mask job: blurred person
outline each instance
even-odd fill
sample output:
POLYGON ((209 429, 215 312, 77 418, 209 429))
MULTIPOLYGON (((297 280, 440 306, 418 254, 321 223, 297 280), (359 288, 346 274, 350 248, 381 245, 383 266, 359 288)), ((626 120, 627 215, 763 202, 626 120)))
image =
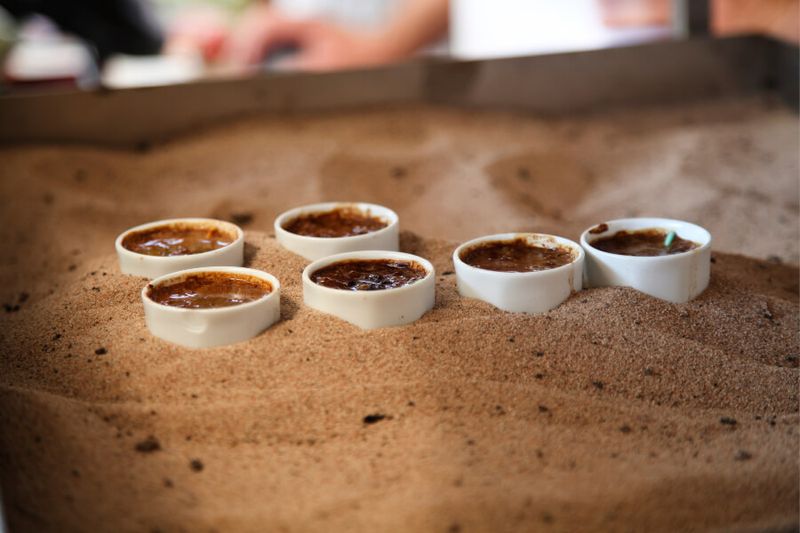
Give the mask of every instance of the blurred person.
POLYGON ((614 27, 635 26, 651 26, 669 24, 671 20, 671 15, 673 0, 599 0, 603 21, 606 25, 614 27))
POLYGON ((163 53, 172 55, 199 54, 207 63, 211 63, 218 58, 221 49, 230 31, 230 21, 232 14, 227 10, 219 6, 208 3, 193 5, 174 13, 168 26, 168 34, 164 48, 163 53))
MULTIPOLYGON (((208 63, 221 63, 240 69, 259 67, 275 58, 276 52, 285 52, 278 66, 289 69, 326 70, 372 66, 402 60, 443 39, 448 30, 449 16, 456 8, 480 4, 463 0, 425 0, 273 0, 239 1, 237 5, 245 5, 238 17, 232 17, 217 4, 194 5, 172 21, 167 44, 146 0, 0 0, 0 4, 18 19, 33 13, 42 14, 54 21, 62 31, 82 37, 91 44, 101 63, 114 53, 130 55, 200 53, 208 63)), ((798 0, 709 0, 711 4, 712 28, 717 33, 763 32, 798 42, 798 0)), ((609 26, 649 26, 669 23, 672 0, 581 0, 602 13, 601 19, 609 26)), ((577 3, 567 0, 559 2, 530 0, 523 15, 506 14, 506 20, 514 21, 513 26, 500 28, 495 34, 503 38, 514 32, 531 33, 537 7, 554 13, 560 5, 566 6, 561 15, 550 13, 558 22, 557 28, 547 28, 553 34, 577 32, 566 7, 577 3)), ((513 2, 496 0, 481 9, 506 10, 513 2)), ((505 55, 530 53, 535 50, 516 49, 505 55)), ((479 18, 475 23, 485 26, 488 22, 479 18)))
MULTIPOLYGON (((722 36, 749 33, 761 33, 790 42, 800 42, 800 0, 708 0, 712 25, 710 30, 714 35, 722 36)), ((611 26, 636 26, 669 23, 672 9, 675 0, 600 0, 602 6, 604 22, 611 26)))
POLYGON ((800 0, 711 0, 712 20, 712 31, 718 35, 725 35, 747 33, 763 33, 790 42, 796 43, 800 42, 800 0))
POLYGON ((442 39, 446 33, 448 20, 448 0, 408 0, 402 1, 380 0, 273 0, 272 2, 256 1, 248 6, 229 29, 224 29, 225 22, 221 16, 214 17, 208 11, 201 17, 191 12, 177 24, 169 39, 168 50, 194 46, 202 50, 206 59, 237 69, 257 67, 278 53, 283 57, 275 64, 278 68, 309 70, 330 70, 378 65, 401 60, 442 39), (191 19, 199 21, 201 25, 190 23, 191 19))
MULTIPOLYGON (((252 2, 228 30, 208 24, 202 47, 206 52, 206 57, 238 69, 251 68, 271 59, 277 54, 280 58, 277 62, 281 68, 307 70, 330 70, 378 65, 402 60, 442 39, 448 31, 448 16, 457 8, 465 9, 469 3, 464 0, 452 0, 453 6, 446 0, 273 0, 252 2)), ((797 0, 711 0, 712 30, 722 34, 760 31, 797 42, 797 0)), ((600 12, 602 23, 611 28, 669 26, 674 0, 590 0, 600 12)), ((563 28, 570 29, 569 11, 547 1, 538 7, 552 11, 564 10, 563 28)), ((512 2, 492 2, 487 8, 499 10, 508 9, 512 2)), ((533 1, 523 13, 532 17, 536 7, 533 1)), ((519 31, 526 24, 518 24, 500 31, 519 31)), ((527 53, 521 49, 515 53, 527 53)))

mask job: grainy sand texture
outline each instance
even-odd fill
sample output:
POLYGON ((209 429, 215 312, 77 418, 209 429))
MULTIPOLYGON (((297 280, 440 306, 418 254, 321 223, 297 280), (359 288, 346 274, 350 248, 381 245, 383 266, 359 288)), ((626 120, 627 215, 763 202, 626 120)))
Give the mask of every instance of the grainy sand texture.
POLYGON ((77 146, 19 146, 0 149, 0 239, 5 245, 0 270, 0 476, 7 520, 12 531, 734 531, 793 530, 799 522, 798 425, 798 116, 770 99, 758 97, 558 118, 416 106, 287 117, 253 117, 136 152, 77 146), (534 230, 576 239, 584 228, 607 219, 638 215, 668 216, 700 223, 715 237, 711 286, 696 301, 676 306, 625 288, 585 289, 551 312, 535 316, 507 313, 457 295, 450 256, 458 241, 499 231, 534 230), (139 292, 145 280, 120 274, 112 245, 116 235, 131 225, 174 216, 212 216, 237 221, 245 228, 247 265, 275 274, 283 284, 282 321, 251 341, 215 349, 187 350, 151 337, 145 326, 139 292), (305 260, 282 249, 272 235, 272 219, 289 207, 322 200, 363 200, 392 206, 401 216, 402 249, 431 259, 437 270, 436 308, 412 325, 366 332, 303 306, 300 278, 305 260))

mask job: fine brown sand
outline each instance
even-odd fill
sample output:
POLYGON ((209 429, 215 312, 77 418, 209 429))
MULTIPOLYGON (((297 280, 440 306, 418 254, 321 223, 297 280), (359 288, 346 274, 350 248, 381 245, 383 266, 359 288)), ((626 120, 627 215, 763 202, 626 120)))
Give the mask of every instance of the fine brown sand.
POLYGON ((0 262, 0 451, 0 473, 7 519, 13 531, 684 531, 754 531, 797 528, 800 496, 798 466, 798 117, 769 99, 757 98, 552 119, 421 106, 282 118, 252 118, 139 152, 52 146, 6 148, 0 151, 0 237, 7 247, 0 262), (629 214, 671 216, 701 223, 715 236, 711 286, 689 304, 673 305, 625 288, 584 290, 550 313, 534 316, 507 313, 457 295, 450 256, 457 241, 497 231, 538 230, 575 238, 588 225, 629 214), (282 282, 282 321, 250 342, 194 352, 157 340, 146 331, 139 295, 144 280, 119 274, 112 239, 129 226, 160 218, 186 215, 223 217, 245 225, 248 266, 274 273, 282 282), (306 262, 277 245, 270 226, 276 214, 301 203, 339 199, 375 201, 396 208, 402 221, 402 249, 430 259, 437 269, 437 307, 413 325, 366 332, 303 306, 300 273, 306 262))

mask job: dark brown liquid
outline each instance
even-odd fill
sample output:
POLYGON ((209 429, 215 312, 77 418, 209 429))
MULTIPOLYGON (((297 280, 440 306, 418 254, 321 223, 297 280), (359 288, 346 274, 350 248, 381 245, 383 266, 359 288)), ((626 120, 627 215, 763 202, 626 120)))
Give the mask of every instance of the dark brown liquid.
POLYGON ((388 260, 377 259, 379 260, 364 260, 342 261, 324 267, 312 273, 310 277, 313 282, 326 287, 337 289, 353 291, 367 291, 397 288, 415 283, 427 275, 427 271, 420 264, 410 261, 388 260))
POLYGON ((284 225, 284 229, 292 233, 307 236, 329 238, 343 237, 361 235, 379 230, 389 225, 384 220, 366 214, 360 210, 353 208, 339 208, 330 211, 299 216, 291 220, 284 225))
POLYGON ((481 243, 462 252, 460 256, 461 260, 470 265, 482 269, 505 272, 533 272, 556 268, 571 263, 573 259, 572 251, 564 247, 549 248, 530 244, 525 239, 519 238, 511 240, 481 243))
POLYGON ((663 256, 686 252, 698 247, 697 243, 683 239, 676 235, 668 248, 663 245, 668 232, 662 229, 650 228, 641 230, 629 231, 625 230, 617 232, 613 235, 595 240, 589 243, 595 248, 609 253, 632 256, 663 256))
POLYGON ((157 227, 132 233, 125 237, 122 242, 123 247, 136 253, 153 256, 172 256, 197 254, 218 249, 232 243, 234 239, 231 235, 214 227, 207 227, 184 224, 176 224, 157 227))
POLYGON ((233 306, 257 300, 268 294, 273 290, 269 282, 253 276, 222 272, 205 272, 187 276, 179 282, 167 285, 149 286, 147 294, 150 299, 160 304, 181 308, 204 309, 233 306))

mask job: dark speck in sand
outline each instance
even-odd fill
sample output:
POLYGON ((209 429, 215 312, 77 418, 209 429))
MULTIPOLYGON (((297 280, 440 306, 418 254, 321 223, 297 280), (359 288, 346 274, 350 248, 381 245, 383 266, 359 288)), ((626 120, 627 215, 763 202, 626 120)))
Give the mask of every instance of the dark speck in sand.
POLYGON ((407 172, 405 168, 404 167, 396 166, 398 167, 393 167, 390 172, 391 176, 394 178, 402 178, 406 176, 407 172))
POLYGON ((363 424, 373 424, 378 422, 387 418, 386 414, 377 413, 373 414, 366 415, 363 419, 363 424))
POLYGON ((142 153, 146 153, 151 150, 153 146, 151 142, 147 140, 141 140, 135 143, 134 148, 137 152, 142 153))
POLYGON ((253 220, 254 216, 252 213, 246 213, 235 213, 231 214, 230 219, 233 223, 238 225, 243 226, 250 224, 253 220))
POLYGON ((142 453, 152 453, 161 450, 160 442, 153 436, 148 436, 147 438, 135 444, 135 451, 142 453))
POLYGON ((733 458, 737 461, 745 461, 749 460, 753 457, 751 453, 745 450, 739 450, 733 458))

